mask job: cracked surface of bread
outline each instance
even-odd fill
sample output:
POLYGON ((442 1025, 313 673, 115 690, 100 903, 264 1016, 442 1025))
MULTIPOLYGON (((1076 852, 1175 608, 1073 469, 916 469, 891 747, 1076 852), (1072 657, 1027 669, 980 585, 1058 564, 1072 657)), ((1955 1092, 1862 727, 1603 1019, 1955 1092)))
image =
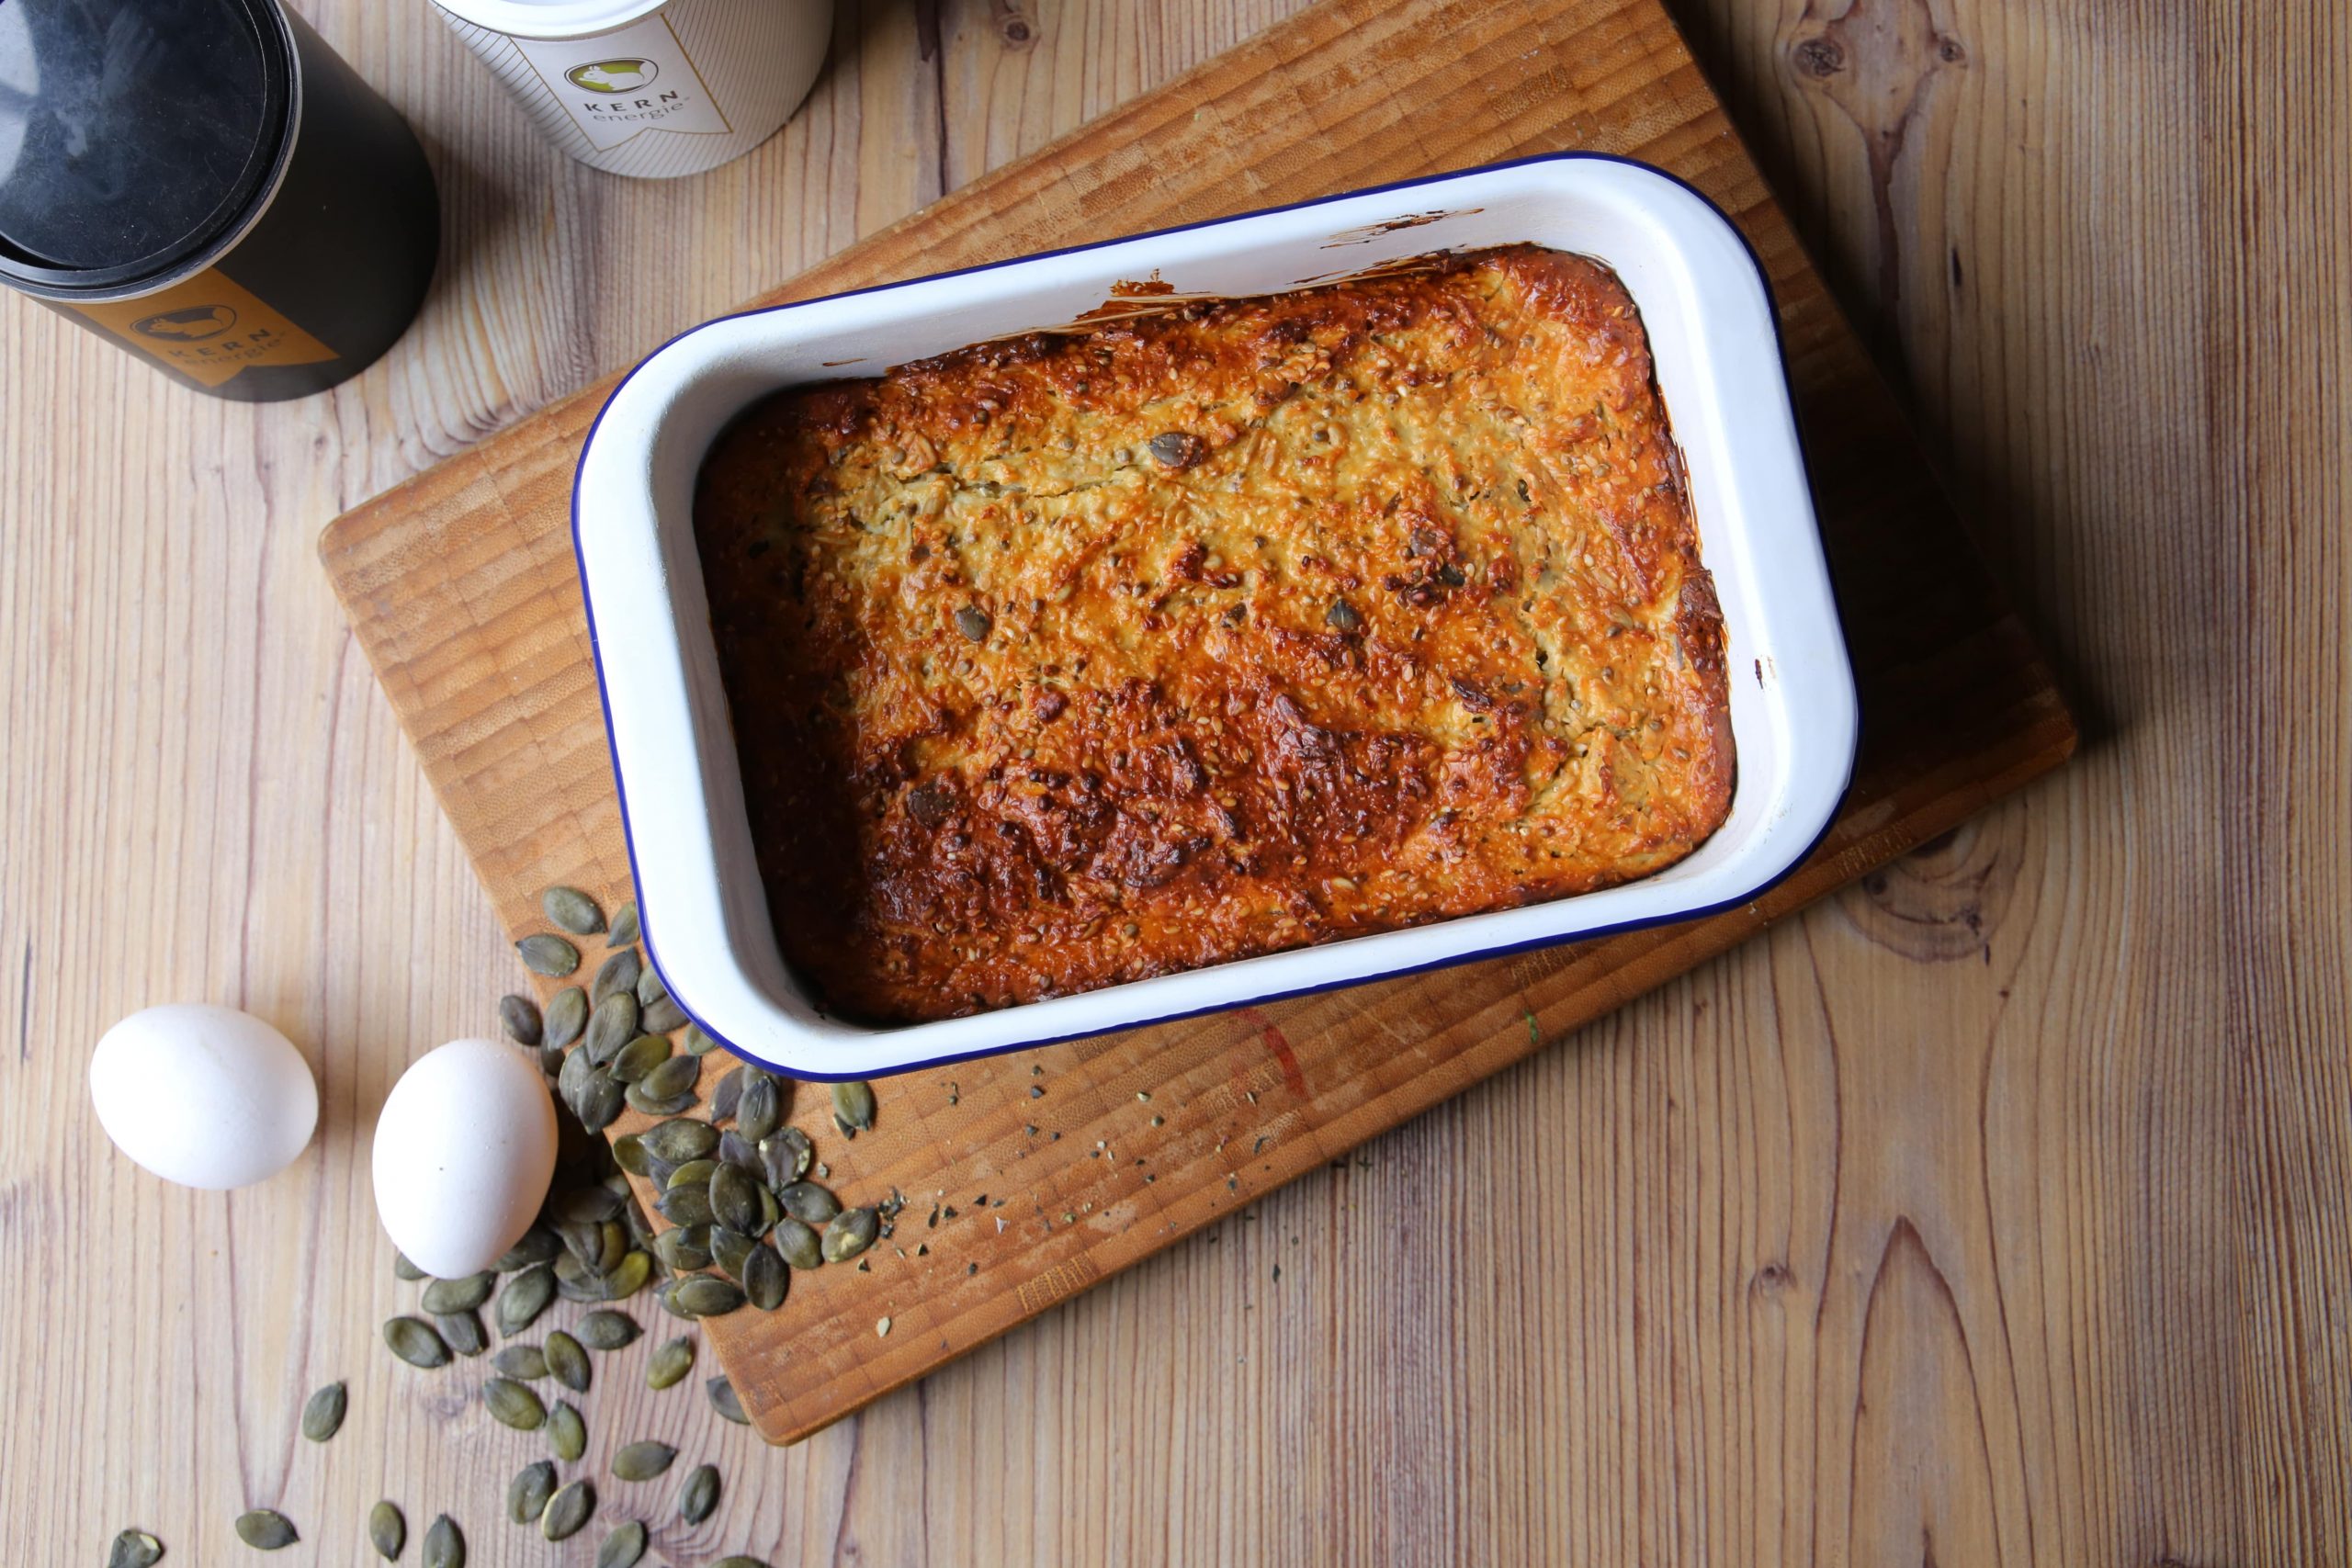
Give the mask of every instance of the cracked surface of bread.
POLYGON ((1637 312, 1615 275, 1585 257, 1522 246, 1424 261, 1357 281, 1259 299, 1180 303, 1154 314, 979 344, 868 379, 786 390, 754 406, 715 444, 699 480, 695 522, 762 871, 783 952, 831 1011, 876 1024, 949 1017, 1283 949, 1580 893, 1657 872, 1692 851, 1726 816, 1735 775, 1722 625, 1637 312))

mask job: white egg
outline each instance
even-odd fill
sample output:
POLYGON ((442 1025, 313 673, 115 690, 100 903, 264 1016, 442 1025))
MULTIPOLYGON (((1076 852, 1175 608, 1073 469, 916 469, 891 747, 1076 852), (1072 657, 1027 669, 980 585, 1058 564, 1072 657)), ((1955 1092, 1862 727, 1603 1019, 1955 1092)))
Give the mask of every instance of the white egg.
POLYGON ((557 1122, 551 1100, 535 1059, 514 1047, 482 1039, 460 1039, 442 1045, 415 1062, 396 1083, 379 1117, 373 1149, 373 1181, 379 1220, 396 1246, 419 1268, 438 1278, 457 1278, 481 1271, 515 1244, 537 1214, 552 1177, 557 1147, 557 1122))
POLYGON ((252 1015, 222 1006, 189 1002, 152 1007, 125 1018, 107 1032, 93 1052, 89 1070, 90 1092, 100 1122, 113 1143, 138 1165, 168 1180, 203 1190, 232 1189, 265 1179, 290 1163, 308 1145, 318 1119, 317 1082, 299 1050, 277 1029, 252 1015))

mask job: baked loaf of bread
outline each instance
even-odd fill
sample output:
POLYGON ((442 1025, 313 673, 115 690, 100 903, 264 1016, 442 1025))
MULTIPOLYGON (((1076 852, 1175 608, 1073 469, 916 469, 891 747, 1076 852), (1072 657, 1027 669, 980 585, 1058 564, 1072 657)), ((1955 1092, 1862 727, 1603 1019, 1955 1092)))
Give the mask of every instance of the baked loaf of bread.
POLYGON ((1690 852, 1724 820, 1734 780, 1723 629, 1636 309, 1611 271, 1578 255, 1518 247, 1412 263, 1367 278, 1262 299, 1166 303, 1075 330, 982 344, 867 379, 786 390, 755 406, 717 442, 702 472, 694 518, 762 871, 784 953, 830 1010, 868 1023, 934 1020, 1311 943, 1580 893, 1655 872, 1690 852))

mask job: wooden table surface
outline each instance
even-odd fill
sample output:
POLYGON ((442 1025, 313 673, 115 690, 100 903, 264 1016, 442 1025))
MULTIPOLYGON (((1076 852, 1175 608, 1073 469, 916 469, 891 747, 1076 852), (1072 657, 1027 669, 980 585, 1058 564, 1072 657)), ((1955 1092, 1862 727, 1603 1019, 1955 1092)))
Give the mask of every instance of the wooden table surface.
MULTIPOLYGON (((682 1391, 648 1394, 625 1353, 583 1404, 598 1441, 658 1435, 727 1472, 721 1513, 662 1555, 679 1568, 744 1550, 774 1562, 2303 1563, 2352 1552, 2352 554, 2345 551, 2352 361, 2352 26, 2320 0, 2264 8, 2260 24, 2163 0, 2074 8, 2013 0, 1672 0, 1740 126, 1887 364, 2086 722, 2079 760, 1978 824, 804 1446, 771 1452, 682 1391)), ((182 1563, 248 1562, 229 1524, 248 1505, 280 1506, 307 1537, 279 1562, 354 1562, 375 1499, 465 1523, 474 1565, 593 1560, 595 1530, 557 1551, 503 1520, 504 1479, 537 1450, 442 1381, 390 1363, 376 1325, 408 1302, 374 1222, 364 1153, 372 1111, 407 1061, 444 1037, 486 1030, 512 959, 316 569, 313 536, 334 513, 1295 8, 1288 0, 842 0, 834 58, 808 107, 756 154, 701 179, 639 185, 586 172, 548 149, 419 1, 317 0, 305 13, 419 128, 443 183, 444 269, 419 324, 385 362, 327 398, 261 410, 199 399, 18 298, 0 302, 0 1079, 2 1561, 96 1564, 121 1525, 154 1529, 182 1563), (284 1026, 321 1072, 322 1135, 290 1172, 233 1197, 168 1189, 112 1153, 88 1111, 83 1063, 105 1025, 141 1005, 197 998, 246 1006, 284 1026), (296 1433, 308 1389, 349 1378, 353 1417, 325 1450, 296 1433)), ((670 1489, 609 1487, 623 1510, 660 1516, 670 1489)))

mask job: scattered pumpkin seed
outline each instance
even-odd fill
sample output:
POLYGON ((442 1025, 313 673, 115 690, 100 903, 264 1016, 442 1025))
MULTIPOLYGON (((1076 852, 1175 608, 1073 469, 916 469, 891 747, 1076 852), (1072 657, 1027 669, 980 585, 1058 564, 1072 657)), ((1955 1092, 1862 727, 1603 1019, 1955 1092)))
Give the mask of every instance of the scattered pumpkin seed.
POLYGON ((654 965, 646 964, 633 987, 641 1007, 650 1008, 657 1001, 668 996, 666 983, 654 965))
POLYGON ((710 1233, 708 1226, 674 1226, 656 1235, 654 1250, 664 1267, 677 1273, 694 1272, 708 1267, 712 1260, 709 1247, 710 1233))
POLYGON ((528 1524, 541 1517, 555 1489, 557 1472, 552 1461, 539 1460, 520 1470, 510 1483, 507 1495, 509 1517, 517 1525, 528 1524))
POLYGON ((741 1168, 756 1179, 764 1180, 764 1168, 755 1145, 731 1127, 722 1133, 716 1157, 718 1162, 741 1168))
POLYGON ((709 1231, 709 1249, 713 1262, 730 1277, 741 1283, 743 1263, 754 1243, 749 1235, 727 1227, 714 1224, 709 1231))
POLYGON ((575 945, 562 937, 547 932, 527 937, 515 944, 518 953, 526 966, 534 972, 550 977, 560 977, 571 975, 578 966, 581 957, 575 945))
POLYGON ((761 1222, 756 1234, 764 1236, 785 1214, 773 1190, 763 1183, 756 1187, 761 1211, 761 1222))
POLYGON ((751 1236, 764 1230, 759 1196, 761 1184, 741 1167, 730 1164, 716 1164, 708 1179, 707 1194, 714 1223, 751 1236))
POLYGON ((474 1312, 434 1314, 433 1322, 436 1330, 453 1351, 461 1356, 470 1358, 481 1355, 488 1348, 489 1340, 479 1317, 474 1312))
POLYGON ((314 1442, 324 1443, 335 1436, 344 1421, 347 1407, 347 1391, 345 1383, 339 1381, 321 1387, 310 1396, 301 1416, 301 1429, 305 1438, 314 1442))
POLYGON ((576 985, 560 989, 548 1005, 544 1016, 543 1045, 557 1047, 568 1046, 580 1037, 591 1014, 589 999, 584 990, 576 985))
POLYGON ((705 1384, 707 1398, 716 1411, 726 1419, 740 1425, 751 1425, 729 1379, 722 1375, 707 1380, 705 1384))
POLYGON ((785 1186, 777 1195, 786 1213, 809 1225, 821 1226, 830 1223, 842 1212, 838 1199, 826 1188, 811 1181, 797 1181, 785 1186))
POLYGON ((557 885, 545 890, 541 897, 542 908, 549 921, 564 931, 576 935, 592 935, 605 931, 603 911, 593 898, 577 889, 557 885))
POLYGON ((559 1224, 599 1224, 618 1219, 627 1202, 624 1194, 601 1183, 573 1188, 564 1192, 553 1204, 552 1214, 559 1224))
POLYGON ((610 1144, 617 1165, 630 1175, 650 1178, 652 1158, 636 1134, 627 1134, 613 1139, 610 1144))
POLYGON ((819 1268, 823 1260, 820 1240, 815 1228, 795 1217, 786 1215, 777 1221, 771 1236, 774 1247, 785 1262, 796 1269, 809 1269, 819 1268))
POLYGON ((674 1166, 689 1160, 711 1156, 718 1145, 718 1132, 707 1122, 686 1118, 680 1118, 665 1122, 642 1133, 639 1137, 649 1151, 674 1166))
POLYGON ((596 1071, 582 1099, 573 1108, 582 1126, 590 1133, 600 1133, 616 1120, 626 1101, 624 1087, 607 1074, 596 1071))
POLYGON ((643 1007, 641 1027, 652 1032, 667 1033, 684 1027, 691 1021, 683 1009, 673 998, 665 996, 643 1007))
POLYGON ((627 1300, 650 1282, 652 1269, 651 1256, 642 1250, 631 1249, 622 1258, 618 1266, 597 1279, 598 1292, 592 1299, 612 1302, 627 1300))
POLYGON ((649 1359, 647 1372, 647 1385, 656 1391, 673 1386, 683 1380, 692 1370, 695 1354, 695 1342, 691 1337, 682 1336, 667 1341, 656 1349, 649 1359))
POLYGON ((518 1344, 503 1347, 492 1359, 492 1365, 501 1375, 522 1381, 537 1381, 549 1375, 549 1370, 543 1348, 535 1345, 518 1344))
POLYGON ((509 1037, 523 1045, 536 1047, 543 1042, 544 1025, 539 1007, 528 998, 516 994, 508 994, 499 1001, 499 1012, 503 1028, 509 1037))
POLYGON ((706 1521, 715 1511, 720 1490, 720 1476, 715 1465, 704 1462, 688 1474, 678 1494, 677 1513, 689 1526, 697 1526, 706 1521))
POLYGON ((503 1377, 494 1377, 482 1384, 481 1394, 483 1403, 494 1419, 514 1429, 526 1431, 539 1429, 547 1419, 546 1406, 537 1393, 521 1383, 503 1377))
POLYGON ((638 942, 639 934, 639 924, 636 904, 632 900, 623 904, 614 916, 607 943, 608 948, 619 948, 631 945, 638 942))
POLYGON ((684 1049, 690 1054, 699 1056, 707 1055, 718 1047, 719 1042, 702 1029, 700 1025, 689 1021, 683 1043, 684 1049))
POLYGON ((826 1226, 822 1239, 822 1251, 827 1261, 840 1263, 856 1256, 871 1246, 878 1233, 878 1217, 872 1207, 844 1210, 826 1226))
POLYGON ((449 1516, 443 1514, 435 1517, 425 1535, 422 1561, 423 1568, 465 1568, 467 1554, 463 1535, 449 1516))
POLYGON ((607 1066, 616 1060, 623 1048, 639 1035, 639 1008, 633 994, 621 988, 595 1002, 581 1048, 595 1066, 607 1066))
MULTIPOLYGON (((698 1082, 700 1064, 696 1058, 684 1055, 665 1055, 640 1081, 639 1086, 647 1097, 659 1099, 686 1095, 690 1102, 698 1082)), ((665 1053, 669 1048, 667 1040, 662 1041, 665 1053)), ((646 1036, 656 1040, 661 1036, 646 1036)))
POLYGON ((764 1561, 744 1554, 734 1554, 712 1563, 709 1568, 769 1568, 769 1564, 764 1561))
POLYGON ((735 1117, 746 1080, 747 1066, 740 1065, 721 1076, 712 1092, 708 1105, 709 1120, 714 1123, 731 1120, 735 1117))
POLYGON ((635 1003, 634 987, 642 972, 642 962, 634 948, 626 948, 614 953, 601 964, 591 982, 590 998, 592 1004, 599 1006, 614 995, 628 994, 635 1003))
POLYGON ((847 1134, 870 1129, 875 1124, 876 1099, 870 1085, 863 1080, 850 1080, 831 1085, 836 1123, 847 1134))
POLYGON ((381 1500, 373 1506, 369 1514, 368 1529, 369 1540, 379 1556, 387 1562, 397 1562, 404 1548, 406 1537, 405 1518, 399 1507, 389 1500, 381 1500))
POLYGON ((548 1417, 545 1431, 550 1448, 557 1457, 566 1462, 576 1462, 584 1455, 586 1445, 586 1433, 584 1422, 575 1406, 567 1402, 559 1404, 548 1417))
POLYGON ((600 1545, 595 1561, 596 1568, 633 1568, 642 1558, 647 1548, 647 1531, 644 1523, 635 1520, 628 1520, 614 1528, 600 1545))
MULTIPOLYGON (((695 1102, 696 1095, 691 1088, 666 1096, 650 1091, 645 1083, 628 1085, 623 1098, 628 1108, 649 1117, 674 1116, 690 1109, 695 1102)), ((693 1058, 678 1058, 687 1066, 695 1066, 693 1058)))
POLYGON ((788 1289, 789 1271, 784 1260, 774 1247, 763 1241, 754 1243, 745 1259, 740 1275, 746 1297, 752 1305, 764 1312, 774 1312, 782 1305, 788 1289))
POLYGON ((535 1264, 551 1262, 560 1248, 560 1240, 552 1229, 535 1224, 514 1247, 492 1266, 492 1271, 501 1274, 511 1274, 526 1269, 535 1264))
POLYGON ((404 1281, 414 1282, 427 1278, 424 1271, 408 1258, 405 1254, 396 1251, 394 1255, 393 1269, 396 1278, 404 1281))
POLYGON ((270 1509, 254 1509, 241 1515, 235 1522, 236 1532, 246 1545, 259 1551, 277 1551, 297 1542, 300 1538, 295 1527, 281 1514, 270 1509))
POLYGON ((158 1538, 145 1531, 134 1528, 122 1529, 112 1540, 106 1568, 152 1568, 164 1556, 164 1549, 158 1538))
MULTIPOLYGON (((639 1033, 614 1055, 608 1069, 615 1077, 626 1084, 637 1083, 672 1057, 673 1048, 668 1039, 658 1033, 639 1033)), ((689 1067, 698 1066, 689 1058, 685 1058, 689 1067)))
POLYGON ((581 1342, 596 1350, 607 1352, 621 1349, 636 1340, 643 1331, 628 1314, 606 1308, 588 1313, 575 1327, 576 1336, 581 1342))
POLYGON ((610 1462, 611 1472, 618 1479, 630 1482, 640 1482, 657 1478, 668 1471, 675 1458, 676 1449, 657 1440, 647 1439, 626 1445, 615 1452, 610 1462))
POLYGON ((595 1498, 593 1483, 582 1478, 562 1487, 550 1497, 541 1517, 540 1527, 543 1537, 551 1542, 565 1540, 585 1526, 594 1512, 595 1498))
POLYGON ((813 1156, 813 1146, 809 1139, 797 1128, 786 1127, 759 1141, 757 1145, 766 1179, 771 1186, 780 1190, 806 1177, 813 1156))
POLYGON ((714 1214, 710 1205, 707 1184, 701 1186, 673 1186, 663 1192, 656 1206, 673 1224, 679 1225, 707 1225, 713 1222, 714 1214))
POLYGON ((426 1312, 435 1314, 458 1313, 476 1309, 487 1302, 496 1282, 496 1275, 487 1270, 458 1280, 437 1279, 427 1284, 421 1298, 421 1304, 426 1312))
POLYGON ((447 1366, 452 1358, 449 1348, 431 1325, 415 1317, 403 1315, 391 1318, 384 1324, 382 1333, 388 1346, 398 1358, 413 1366, 429 1370, 447 1366))
POLYGON ((732 1281, 715 1275, 696 1274, 684 1277, 674 1282, 672 1291, 672 1301, 690 1316, 704 1317, 725 1315, 741 1308, 746 1299, 742 1289, 732 1281))
POLYGON ((560 1330, 548 1334, 543 1350, 548 1370, 560 1383, 575 1392, 584 1393, 589 1389, 592 1373, 587 1353, 574 1336, 560 1330))
POLYGON ((555 1296, 555 1281, 551 1264, 537 1261, 514 1275, 499 1292, 493 1314, 501 1337, 510 1337, 526 1328, 544 1312, 555 1296))
POLYGON ((746 1081, 738 1103, 735 1119, 739 1134, 755 1145, 775 1131, 781 1113, 780 1097, 775 1078, 757 1069, 748 1069, 746 1081))
POLYGON ((676 1188, 707 1188, 713 1174, 718 1168, 718 1162, 712 1157, 700 1157, 684 1162, 674 1168, 664 1184, 664 1190, 676 1188))

